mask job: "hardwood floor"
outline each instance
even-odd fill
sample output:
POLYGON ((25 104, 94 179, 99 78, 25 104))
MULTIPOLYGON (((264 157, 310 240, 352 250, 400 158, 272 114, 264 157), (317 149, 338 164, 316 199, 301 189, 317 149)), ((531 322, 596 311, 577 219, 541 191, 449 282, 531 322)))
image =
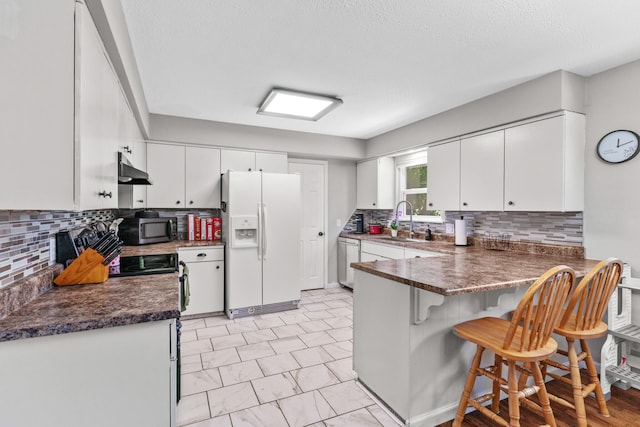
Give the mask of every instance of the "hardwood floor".
MULTIPOLYGON (((624 391, 616 387, 612 387, 611 398, 607 403, 611 417, 607 418, 600 415, 597 408, 597 404, 592 397, 585 400, 588 422, 590 427, 623 427, 640 426, 640 390, 632 389, 624 391)), ((552 408, 558 427, 575 427, 573 412, 568 408, 552 402, 552 408)), ((530 427, 544 425, 544 418, 537 413, 521 407, 521 427, 530 427)), ((497 425, 474 411, 466 415, 462 426, 491 427, 497 425)), ((569 385, 556 381, 547 382, 547 388, 549 392, 571 401, 572 391, 569 385)), ((501 404, 501 415, 506 418, 508 413, 507 399, 502 399, 501 404)), ((452 421, 448 421, 436 427, 448 427, 452 426, 452 421)))

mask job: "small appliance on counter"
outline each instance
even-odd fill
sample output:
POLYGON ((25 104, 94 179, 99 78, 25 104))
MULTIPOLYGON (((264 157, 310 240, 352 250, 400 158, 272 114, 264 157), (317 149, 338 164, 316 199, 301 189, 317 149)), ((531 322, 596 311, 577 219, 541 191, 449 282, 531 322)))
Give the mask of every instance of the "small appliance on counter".
POLYGON ((124 218, 119 227, 119 235, 126 245, 140 245, 172 241, 177 239, 177 217, 160 217, 157 212, 147 211, 137 211, 134 217, 124 218))
POLYGON ((382 226, 379 224, 371 224, 368 226, 369 230, 369 234, 373 235, 377 235, 381 234, 382 230, 382 226))
POLYGON ((358 213, 359 214, 355 214, 355 219, 356 229, 354 233, 357 234, 364 234, 364 214, 358 213))
POLYGON ((158 274, 173 273, 178 271, 178 257, 176 253, 170 254, 141 255, 129 256, 121 256, 118 268, 109 273, 109 277, 135 276, 142 275, 158 274))

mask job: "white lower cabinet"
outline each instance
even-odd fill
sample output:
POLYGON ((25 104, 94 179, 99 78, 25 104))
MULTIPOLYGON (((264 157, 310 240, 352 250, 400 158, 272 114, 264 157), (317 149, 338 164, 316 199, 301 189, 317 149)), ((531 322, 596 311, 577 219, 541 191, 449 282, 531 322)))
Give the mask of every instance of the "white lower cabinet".
POLYGON ((4 342, 0 343, 0 376, 2 383, 0 390, 0 426, 35 427, 39 426, 56 427, 136 427, 143 426, 174 427, 176 423, 176 319, 174 319, 4 342))
POLYGON ((374 243, 367 241, 363 241, 361 244, 361 262, 373 261, 377 260, 404 259, 404 248, 401 247, 374 243))
POLYGON ((201 247, 179 248, 178 253, 179 260, 185 262, 189 270, 190 301, 186 311, 182 312, 182 316, 189 315, 196 315, 217 312, 222 312, 224 309, 224 246, 216 246, 214 247, 201 247))
POLYGON ((361 244, 361 252, 360 261, 364 262, 380 260, 403 259, 421 257, 425 257, 442 256, 442 253, 427 251, 411 248, 374 243, 367 241, 363 241, 361 244))

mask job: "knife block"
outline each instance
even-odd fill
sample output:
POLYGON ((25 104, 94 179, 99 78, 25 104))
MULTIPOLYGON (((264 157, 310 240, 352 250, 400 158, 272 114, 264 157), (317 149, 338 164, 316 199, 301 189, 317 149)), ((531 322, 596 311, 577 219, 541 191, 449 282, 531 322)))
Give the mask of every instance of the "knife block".
POLYGON ((57 285, 61 286, 81 284, 102 283, 106 281, 108 277, 108 266, 102 265, 104 258, 94 250, 89 248, 81 254, 59 275, 52 281, 57 285))

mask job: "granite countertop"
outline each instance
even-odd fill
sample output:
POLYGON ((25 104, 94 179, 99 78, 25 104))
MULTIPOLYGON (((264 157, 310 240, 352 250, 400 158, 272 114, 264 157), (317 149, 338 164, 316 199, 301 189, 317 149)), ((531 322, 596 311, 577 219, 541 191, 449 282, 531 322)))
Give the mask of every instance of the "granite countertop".
MULTIPOLYGON (((62 265, 56 264, 0 292, 0 303, 7 309, 0 313, 0 342, 26 338, 51 335, 161 320, 180 317, 179 302, 178 273, 109 278, 104 283, 96 284, 61 286, 52 286, 51 279, 62 272, 62 265)), ((224 246, 222 241, 196 241, 179 240, 158 244, 123 247, 123 256, 175 253, 181 247, 224 246)))
POLYGON ((32 301, 15 311, 0 321, 0 342, 4 341, 74 332, 175 318, 180 318, 179 302, 178 273, 168 274, 110 278, 106 282, 98 284, 55 286, 32 301))
POLYGON ((539 255, 509 251, 495 251, 472 247, 465 247, 463 252, 435 257, 356 263, 350 264, 353 268, 365 272, 446 296, 482 292, 529 285, 549 269, 557 265, 568 265, 574 269, 578 277, 585 275, 599 261, 560 255, 539 255))

